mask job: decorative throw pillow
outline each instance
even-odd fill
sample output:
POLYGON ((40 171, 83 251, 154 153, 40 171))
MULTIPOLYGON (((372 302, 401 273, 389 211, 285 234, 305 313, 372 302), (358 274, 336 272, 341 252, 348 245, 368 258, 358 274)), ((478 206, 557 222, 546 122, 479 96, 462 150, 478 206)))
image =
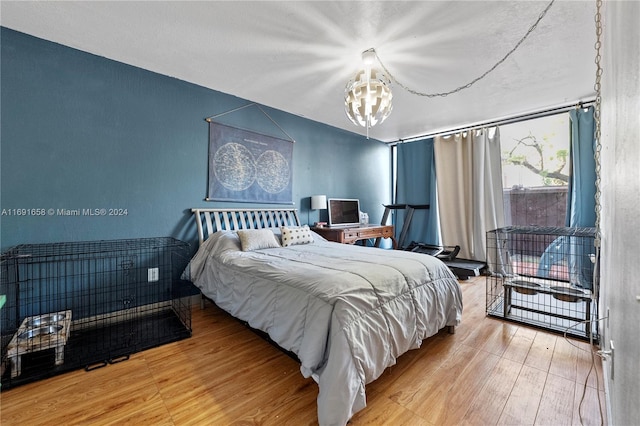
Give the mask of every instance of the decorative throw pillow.
POLYGON ((259 249, 281 247, 273 232, 269 229, 253 229, 251 230, 238 230, 237 233, 240 240, 242 251, 251 251, 259 249))
POLYGON ((303 225, 305 226, 293 228, 287 227, 281 227, 281 234, 282 246, 286 247, 294 245, 308 244, 314 241, 312 234, 308 225, 303 225))

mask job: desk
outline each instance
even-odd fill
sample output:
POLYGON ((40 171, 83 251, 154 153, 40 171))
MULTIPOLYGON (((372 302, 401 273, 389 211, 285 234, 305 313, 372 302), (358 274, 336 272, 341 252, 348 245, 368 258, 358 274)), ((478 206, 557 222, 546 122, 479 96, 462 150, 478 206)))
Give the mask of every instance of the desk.
POLYGON ((396 242, 394 236, 394 229, 393 225, 363 225, 356 227, 337 228, 325 227, 320 228, 318 226, 311 229, 328 240, 345 244, 354 244, 358 241, 376 238, 376 247, 378 247, 381 238, 389 238, 392 240, 394 250, 396 247, 396 242))

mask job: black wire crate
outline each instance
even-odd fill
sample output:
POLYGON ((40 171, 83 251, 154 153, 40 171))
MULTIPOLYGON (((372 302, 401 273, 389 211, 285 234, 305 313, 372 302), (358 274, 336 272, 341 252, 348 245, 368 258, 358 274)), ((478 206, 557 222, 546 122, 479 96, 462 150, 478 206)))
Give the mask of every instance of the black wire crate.
POLYGON ((191 336, 191 303, 192 285, 179 277, 189 261, 190 247, 187 243, 168 237, 152 238, 18 245, 3 253, 0 262, 0 294, 6 295, 6 301, 0 312, 1 348, 1 385, 3 390, 81 367, 90 370, 127 359, 134 353, 191 336))
POLYGON ((510 226, 487 232, 487 258, 488 274, 486 280, 486 311, 488 315, 535 326, 577 338, 598 340, 598 293, 599 279, 596 266, 595 228, 510 226))

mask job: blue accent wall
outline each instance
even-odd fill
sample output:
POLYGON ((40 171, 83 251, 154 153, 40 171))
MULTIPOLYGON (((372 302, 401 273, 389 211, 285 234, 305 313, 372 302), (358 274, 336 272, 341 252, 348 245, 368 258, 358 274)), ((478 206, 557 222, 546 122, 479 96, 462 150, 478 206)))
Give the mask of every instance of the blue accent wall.
MULTIPOLYGON (((205 201, 208 169, 208 125, 203 119, 245 105, 250 101, 80 51, 7 29, 1 28, 1 131, 0 135, 1 179, 1 247, 3 251, 16 244, 168 236, 191 242, 197 240, 190 212, 191 207, 234 207, 240 205, 205 201), (126 216, 93 216, 82 214, 84 209, 126 209, 126 216)), ((383 143, 274 109, 262 107, 295 141, 293 165, 293 200, 303 223, 317 221, 320 211, 309 211, 309 196, 316 194, 360 199, 362 210, 368 212, 372 223, 379 222, 383 211, 382 204, 390 202, 390 149, 383 143)), ((224 117, 228 124, 282 138, 283 134, 258 108, 251 107, 224 117)))

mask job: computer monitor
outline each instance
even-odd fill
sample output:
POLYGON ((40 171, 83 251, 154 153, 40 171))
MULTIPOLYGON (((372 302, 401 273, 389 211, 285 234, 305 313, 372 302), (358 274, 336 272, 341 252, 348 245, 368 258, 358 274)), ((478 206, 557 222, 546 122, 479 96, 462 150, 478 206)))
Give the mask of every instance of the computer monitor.
POLYGON ((360 224, 360 207, 358 199, 346 199, 330 198, 328 201, 328 212, 329 226, 337 227, 356 226, 360 224))

